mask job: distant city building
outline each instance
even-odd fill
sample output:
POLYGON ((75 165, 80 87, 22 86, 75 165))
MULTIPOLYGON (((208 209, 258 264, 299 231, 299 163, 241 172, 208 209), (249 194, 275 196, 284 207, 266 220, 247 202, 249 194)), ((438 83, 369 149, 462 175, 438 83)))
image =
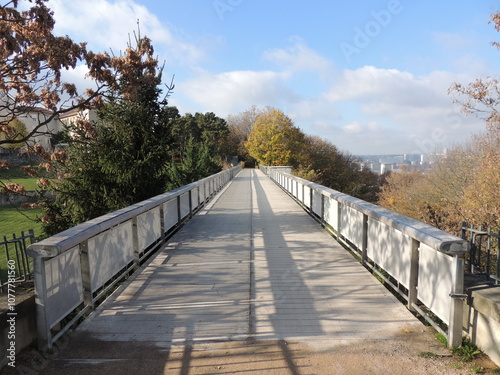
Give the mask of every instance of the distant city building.
MULTIPOLYGON (((63 130, 64 126, 73 122, 78 118, 82 118, 93 121, 97 119, 96 111, 93 109, 74 109, 53 118, 46 124, 40 128, 38 130, 36 135, 30 138, 30 144, 41 144, 44 148, 49 149, 51 148, 51 136, 63 130)), ((39 107, 23 107, 22 110, 22 114, 16 117, 26 126, 27 133, 32 131, 39 124, 48 120, 53 116, 53 112, 39 107)), ((11 100, 8 95, 0 96, 0 101, 7 102, 5 101, 11 100)), ((7 112, 4 108, 4 113, 0 113, 0 117, 7 117, 7 112)), ((0 106, 2 108, 8 105, 7 103, 5 106, 0 106)))
POLYGON ((436 153, 432 154, 404 154, 382 155, 365 155, 356 157, 360 169, 367 169, 377 174, 382 174, 389 171, 394 172, 398 172, 402 171, 404 167, 411 167, 423 170, 429 169, 431 165, 446 157, 447 153, 447 149, 441 154, 436 153))

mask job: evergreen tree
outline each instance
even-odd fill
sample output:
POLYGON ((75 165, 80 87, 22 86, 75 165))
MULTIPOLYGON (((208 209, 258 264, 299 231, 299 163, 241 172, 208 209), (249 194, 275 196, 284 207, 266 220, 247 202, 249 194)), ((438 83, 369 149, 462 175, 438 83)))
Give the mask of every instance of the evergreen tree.
POLYGON ((119 78, 118 85, 111 87, 106 94, 104 107, 98 111, 99 122, 93 124, 87 121, 80 121, 72 125, 69 130, 72 136, 67 150, 62 151, 54 157, 53 167, 59 178, 53 181, 42 192, 46 214, 43 220, 45 233, 50 235, 87 220, 163 193, 169 180, 168 166, 171 158, 169 152, 171 141, 169 123, 177 114, 166 106, 166 100, 160 98, 161 69, 153 55, 153 48, 148 38, 138 38, 136 47, 129 46, 124 55, 113 59, 114 67, 119 78), (55 199, 49 199, 45 193, 48 189, 55 193, 55 199))

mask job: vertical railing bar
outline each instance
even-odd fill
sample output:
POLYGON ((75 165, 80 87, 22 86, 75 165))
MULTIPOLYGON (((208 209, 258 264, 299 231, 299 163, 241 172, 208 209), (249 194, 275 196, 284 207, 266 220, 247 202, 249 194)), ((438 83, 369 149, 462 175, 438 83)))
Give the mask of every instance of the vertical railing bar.
POLYGON ((491 251, 491 228, 488 228, 487 243, 487 247, 486 270, 486 280, 489 281, 490 279, 491 273, 490 275, 491 267, 490 261, 491 251))
POLYGON ((189 190, 188 194, 189 204, 189 218, 191 219, 193 217, 193 213, 192 196, 192 190, 189 190))
POLYGON ((326 227, 325 218, 325 197, 322 193, 321 196, 321 224, 324 229, 326 227))
POLYGON ((81 242, 79 246, 80 260, 82 280, 84 304, 94 310, 94 304, 92 292, 92 285, 90 264, 89 253, 88 240, 84 240, 86 241, 81 242))
POLYGON ((51 349, 52 347, 51 332, 48 321, 47 312, 47 296, 46 277, 45 262, 44 258, 38 256, 34 258, 35 268, 34 272, 35 286, 36 321, 37 322, 38 340, 38 345, 40 350, 51 349))
POLYGON ((367 263, 368 259, 367 253, 368 243, 368 216, 365 214, 363 214, 362 236, 361 254, 362 264, 364 265, 367 263))
POLYGON ((411 241, 411 253, 410 268, 408 290, 408 309, 413 312, 417 312, 416 306, 418 301, 418 282, 419 260, 419 252, 420 242, 412 238, 411 241))
POLYGON ((462 343, 462 337, 463 315, 464 303, 462 297, 464 294, 464 260, 463 255, 453 255, 452 289, 450 295, 451 300, 449 324, 448 329, 448 346, 454 348, 459 347, 462 343))

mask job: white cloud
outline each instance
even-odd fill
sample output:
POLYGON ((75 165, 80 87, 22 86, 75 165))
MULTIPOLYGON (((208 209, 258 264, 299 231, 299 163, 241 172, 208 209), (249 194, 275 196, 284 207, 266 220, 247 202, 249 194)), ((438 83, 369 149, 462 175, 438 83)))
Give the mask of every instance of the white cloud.
POLYGON ((84 1, 70 0, 51 0, 49 5, 54 12, 56 22, 55 33, 70 34, 76 42, 84 41, 88 42, 90 48, 96 52, 112 50, 116 54, 125 49, 130 38, 134 38, 133 33, 137 31, 139 22, 142 35, 146 35, 151 39, 156 49, 162 49, 165 56, 186 63, 194 63, 204 56, 200 48, 186 42, 174 35, 174 33, 163 25, 156 15, 152 14, 145 6, 139 5, 131 0, 118 0, 113 2, 106 0, 88 0, 84 1))
POLYGON ((342 127, 343 130, 348 133, 361 133, 363 130, 363 126, 358 122, 353 122, 349 124, 342 127))
POLYGON ((177 84, 176 91, 188 98, 193 102, 199 105, 198 111, 212 111, 221 116, 245 110, 252 105, 281 107, 286 104, 297 100, 297 96, 286 86, 285 82, 289 76, 284 73, 269 71, 233 71, 217 74, 213 74, 206 72, 202 72, 196 77, 177 84))
POLYGON ((287 70, 292 72, 309 71, 317 72, 321 75, 331 74, 332 66, 331 62, 306 45, 300 38, 292 38, 293 46, 285 49, 276 49, 265 52, 263 56, 266 60, 272 61, 287 70))

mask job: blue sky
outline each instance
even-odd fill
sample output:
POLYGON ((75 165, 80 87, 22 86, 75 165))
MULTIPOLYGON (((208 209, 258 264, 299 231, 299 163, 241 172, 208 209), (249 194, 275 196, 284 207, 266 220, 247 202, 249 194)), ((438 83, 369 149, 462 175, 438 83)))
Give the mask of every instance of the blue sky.
MULTIPOLYGON (((326 138, 343 150, 355 154, 422 153, 437 151, 463 141, 484 129, 483 120, 463 116, 446 91, 453 82, 467 83, 479 78, 498 75, 500 51, 491 46, 491 41, 500 41, 500 36, 488 22, 491 13, 500 9, 500 2, 491 0, 462 1, 398 0, 336 0, 289 1, 279 0, 87 0, 49 0, 49 5, 55 12, 56 34, 67 34, 76 41, 87 41, 90 49, 97 51, 124 49, 130 33, 135 30, 139 18, 142 33, 151 38, 161 61, 165 61, 165 82, 175 74, 175 89, 169 101, 183 112, 213 112, 221 117, 242 112, 253 105, 277 107, 287 113, 304 132, 326 138)), ((84 67, 68 74, 70 79, 80 82, 84 67)))

